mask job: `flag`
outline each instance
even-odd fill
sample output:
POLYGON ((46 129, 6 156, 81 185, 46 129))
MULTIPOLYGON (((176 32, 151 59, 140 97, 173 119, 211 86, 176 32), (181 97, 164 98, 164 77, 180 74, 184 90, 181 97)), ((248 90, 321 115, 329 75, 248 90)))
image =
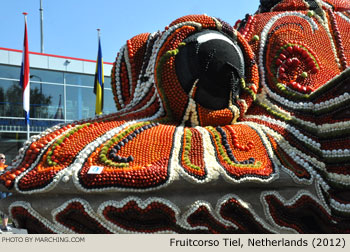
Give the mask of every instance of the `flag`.
POLYGON ((23 107, 23 108, 25 116, 26 125, 29 125, 29 114, 30 94, 30 89, 29 68, 29 57, 28 44, 27 23, 27 13, 23 13, 24 15, 24 35, 23 48, 22 57, 21 76, 19 84, 22 86, 23 107))
POLYGON ((96 96, 96 102, 95 111, 96 115, 98 115, 102 114, 103 108, 104 85, 104 80, 103 63, 101 47, 100 37, 99 35, 98 42, 98 54, 97 58, 96 69, 94 85, 94 93, 96 96))

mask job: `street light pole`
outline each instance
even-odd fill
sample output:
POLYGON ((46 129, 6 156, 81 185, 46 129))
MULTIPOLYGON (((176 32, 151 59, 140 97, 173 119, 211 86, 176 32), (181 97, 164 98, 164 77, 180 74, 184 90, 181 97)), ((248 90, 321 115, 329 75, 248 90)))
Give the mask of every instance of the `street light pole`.
POLYGON ((44 53, 44 45, 43 30, 43 15, 42 0, 40 0, 40 10, 39 8, 40 14, 40 18, 41 34, 41 53, 44 53))

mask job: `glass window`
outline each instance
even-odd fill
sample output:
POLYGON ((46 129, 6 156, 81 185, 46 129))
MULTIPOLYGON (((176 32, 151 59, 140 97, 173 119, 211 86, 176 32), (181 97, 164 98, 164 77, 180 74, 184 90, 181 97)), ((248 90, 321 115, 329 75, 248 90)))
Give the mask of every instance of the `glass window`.
POLYGON ((110 90, 111 86, 111 78, 110 77, 106 77, 105 75, 104 80, 104 86, 105 88, 109 88, 110 90))
POLYGON ((2 80, 0 80, 0 116, 4 116, 5 114, 5 107, 6 103, 5 96, 6 98, 5 93, 6 93, 3 86, 4 81, 2 80))
POLYGON ((115 113, 116 111, 116 106, 113 98, 113 94, 111 89, 105 89, 104 92, 104 106, 103 113, 106 114, 115 113))
POLYGON ((1 65, 0 63, 0 78, 18 79, 19 81, 20 77, 20 67, 13 66, 1 65))
POLYGON ((66 89, 67 98, 66 99, 66 106, 67 120, 77 120, 94 117, 95 113, 95 96, 93 92, 93 88, 73 87, 67 86, 66 89))
POLYGON ((94 85, 94 75, 79 74, 71 73, 65 73, 66 82, 65 82, 66 84, 77 85, 93 87, 94 85))
POLYGON ((20 85, 19 86, 19 81, 15 81, 1 80, 0 78, 0 116, 15 117, 20 117, 24 116, 23 108, 22 95, 22 89, 20 85))
MULTIPOLYGON (((95 75, 78 74, 72 73, 65 73, 66 82, 64 83, 71 85, 78 85, 82 86, 93 87, 94 85, 95 75)), ((111 78, 105 76, 104 79, 104 87, 107 88, 111 88, 111 78)))
POLYGON ((30 104, 31 102, 30 111, 30 117, 35 118, 45 118, 60 119, 64 119, 64 87, 60 85, 45 84, 39 83, 31 83, 31 91, 30 104))
POLYGON ((31 80, 35 81, 36 82, 45 82, 58 83, 63 84, 63 72, 52 71, 35 69, 31 68, 30 71, 31 80))
MULTIPOLYGON (((67 96, 66 105, 67 120, 77 120, 95 117, 95 107, 96 97, 93 92, 93 88, 75 87, 69 87, 68 85, 66 92, 67 96)), ((103 110, 104 114, 107 114, 116 112, 116 108, 114 102, 112 92, 110 89, 105 89, 104 96, 104 108, 103 110)))
MULTIPOLYGON (((64 119, 60 112, 61 110, 63 113, 63 86, 38 83, 31 83, 30 88, 30 118, 49 118, 64 119), (59 113, 56 115, 57 111, 59 113)), ((18 81, 0 80, 0 116, 11 117, 24 117, 22 95, 22 89, 18 81)))

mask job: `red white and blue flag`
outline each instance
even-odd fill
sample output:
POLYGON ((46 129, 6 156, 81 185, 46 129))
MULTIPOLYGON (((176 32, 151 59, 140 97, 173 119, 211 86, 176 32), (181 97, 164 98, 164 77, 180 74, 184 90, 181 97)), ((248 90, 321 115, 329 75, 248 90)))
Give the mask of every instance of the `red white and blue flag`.
POLYGON ((29 59, 28 41, 27 30, 27 19, 26 17, 27 13, 23 13, 25 16, 25 25, 24 40, 24 44, 22 58, 21 73, 20 80, 20 84, 22 87, 23 104, 23 108, 25 113, 25 120, 27 125, 29 125, 29 120, 30 100, 30 80, 29 59))

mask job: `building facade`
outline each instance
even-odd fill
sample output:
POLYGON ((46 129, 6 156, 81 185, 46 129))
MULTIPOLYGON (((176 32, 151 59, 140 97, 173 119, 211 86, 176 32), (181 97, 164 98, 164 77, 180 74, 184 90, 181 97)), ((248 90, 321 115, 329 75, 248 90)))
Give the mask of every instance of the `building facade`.
MULTIPOLYGON (((94 80, 96 65, 96 61, 53 55, 37 53, 31 52, 29 57, 30 65, 30 135, 37 134, 54 125, 94 117, 95 115, 95 96, 93 92, 94 80)), ((23 107, 21 86, 19 85, 20 73, 20 68, 22 61, 22 51, 4 48, 0 48, 0 153, 4 153, 7 157, 7 164, 14 158, 26 139, 27 135, 27 128, 25 124, 23 107)), ((110 83, 110 76, 112 63, 104 63, 105 84, 104 95, 104 106, 103 113, 108 114, 116 111, 116 107, 113 100, 113 96, 110 83)))

